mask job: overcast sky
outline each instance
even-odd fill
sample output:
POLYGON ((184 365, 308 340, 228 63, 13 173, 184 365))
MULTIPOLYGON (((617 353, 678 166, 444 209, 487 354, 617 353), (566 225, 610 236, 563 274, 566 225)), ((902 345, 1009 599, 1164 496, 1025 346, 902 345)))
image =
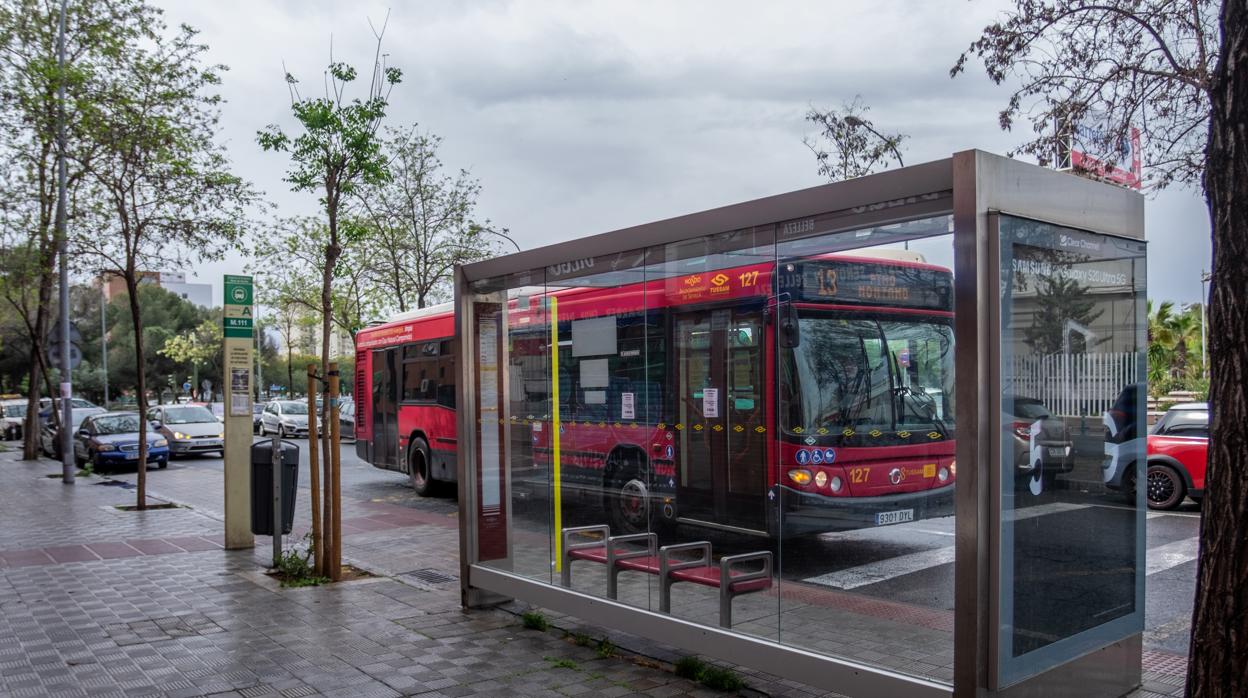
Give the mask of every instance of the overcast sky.
MULTIPOLYGON (((810 105, 835 106, 861 94, 878 128, 910 134, 903 153, 908 164, 938 159, 971 147, 1002 153, 1018 141, 997 128, 996 117, 1009 93, 991 84, 977 65, 955 81, 948 78, 949 65, 1003 6, 1001 2, 871 0, 867 2, 529 2, 393 2, 384 47, 389 63, 404 70, 404 82, 393 91, 387 124, 420 126, 445 138, 440 158, 450 168, 467 168, 483 183, 480 211, 528 248, 819 184, 814 158, 801 140, 815 130, 802 118, 810 105)), ((311 91, 319 86, 332 40, 335 59, 350 62, 367 76, 374 46, 369 20, 379 25, 387 14, 387 3, 314 0, 158 0, 171 24, 186 22, 201 30, 212 61, 226 64, 222 134, 237 172, 262 189, 281 215, 316 213, 315 196, 291 193, 282 178, 290 160, 283 154, 261 153, 254 132, 270 123, 292 126, 282 63, 311 91)), ((1190 191, 1174 190, 1148 199, 1149 297, 1191 302, 1200 297, 1199 271, 1209 266, 1208 218, 1201 199, 1190 191)), ((221 274, 243 272, 246 249, 221 262, 186 271, 220 290, 221 274)))

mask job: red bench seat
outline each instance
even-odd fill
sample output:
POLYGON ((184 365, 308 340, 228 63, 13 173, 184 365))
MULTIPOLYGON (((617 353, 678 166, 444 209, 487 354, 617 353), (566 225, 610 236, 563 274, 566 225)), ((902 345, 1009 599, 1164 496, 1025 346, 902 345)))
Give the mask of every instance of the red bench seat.
MULTIPOLYGON (((682 569, 671 572, 671 578, 675 581, 695 583, 715 588, 721 587, 721 570, 719 566, 705 566, 701 567, 682 569)), ((734 594, 739 594, 765 590, 771 588, 772 584, 771 576, 764 578, 751 578, 744 581, 730 583, 730 591, 734 594)), ((747 576, 745 573, 733 571, 731 577, 747 576)))

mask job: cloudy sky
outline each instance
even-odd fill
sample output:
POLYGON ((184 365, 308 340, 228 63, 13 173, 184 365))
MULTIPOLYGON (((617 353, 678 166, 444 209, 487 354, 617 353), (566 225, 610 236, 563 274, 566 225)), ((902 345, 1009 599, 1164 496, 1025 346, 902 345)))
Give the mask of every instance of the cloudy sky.
MULTIPOLYGON (((479 210, 527 248, 819 184, 815 161, 801 139, 815 131, 802 117, 811 104, 829 108, 861 94, 878 128, 910 134, 903 153, 908 164, 938 159, 969 147, 1004 153, 1017 139, 997 128, 996 115, 1008 96, 975 69, 953 81, 946 73, 958 54, 1003 7, 997 0, 752 2, 414 1, 392 3, 315 0, 155 0, 166 8, 168 22, 195 25, 210 48, 209 60, 226 64, 222 134, 238 172, 259 186, 283 215, 316 212, 315 196, 291 193, 281 178, 289 163, 285 155, 261 153, 254 132, 271 122, 290 127, 289 100, 282 78, 283 64, 311 90, 318 86, 330 53, 367 73, 375 44, 368 20, 378 25, 390 14, 383 50, 405 78, 392 94, 389 124, 419 126, 443 137, 442 159, 449 167, 469 169, 484 185, 479 210)), ((1148 199, 1147 233, 1150 243, 1149 296, 1190 302, 1200 298, 1199 270, 1208 266, 1208 219, 1200 198, 1178 189, 1148 199)), ((221 274, 242 272, 247 250, 239 250, 224 262, 186 270, 220 289, 221 274)))

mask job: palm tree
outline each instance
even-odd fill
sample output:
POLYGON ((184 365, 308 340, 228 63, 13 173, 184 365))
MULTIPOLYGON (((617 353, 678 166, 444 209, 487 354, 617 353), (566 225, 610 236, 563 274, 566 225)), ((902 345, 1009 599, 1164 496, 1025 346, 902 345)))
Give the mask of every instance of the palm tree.
POLYGON ((1199 307, 1193 304, 1174 317, 1170 324, 1170 336, 1173 348, 1171 354, 1170 373, 1172 377, 1179 379, 1188 378, 1191 349, 1197 346, 1200 338, 1200 322, 1198 314, 1194 314, 1192 310, 1199 307))
POLYGON ((1150 384, 1159 385, 1168 380, 1174 361, 1175 338, 1173 329, 1174 317, 1174 304, 1170 301, 1163 301, 1155 307, 1152 300, 1148 300, 1146 307, 1147 318, 1148 362, 1148 377, 1150 384))

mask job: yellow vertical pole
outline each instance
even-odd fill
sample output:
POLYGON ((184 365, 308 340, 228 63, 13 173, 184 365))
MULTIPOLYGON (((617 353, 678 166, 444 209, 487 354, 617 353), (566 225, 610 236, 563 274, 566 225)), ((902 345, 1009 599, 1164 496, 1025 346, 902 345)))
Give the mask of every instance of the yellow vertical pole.
POLYGON ((558 356, 559 358, 559 338, 557 300, 553 295, 548 295, 549 305, 551 346, 551 437, 553 500, 555 571, 561 573, 562 549, 562 528, 560 439, 561 433, 558 356))

